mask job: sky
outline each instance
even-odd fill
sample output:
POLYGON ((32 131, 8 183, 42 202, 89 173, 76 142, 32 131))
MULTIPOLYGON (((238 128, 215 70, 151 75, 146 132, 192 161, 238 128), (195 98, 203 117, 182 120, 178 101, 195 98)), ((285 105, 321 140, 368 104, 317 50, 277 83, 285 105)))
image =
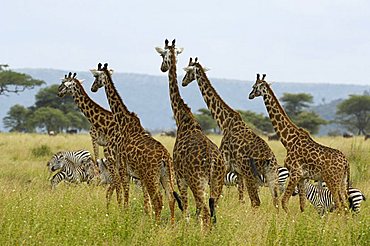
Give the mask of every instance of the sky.
POLYGON ((190 57, 198 57, 201 64, 211 69, 208 73, 210 77, 219 78, 247 80, 255 80, 255 73, 266 73, 268 81, 360 84, 370 85, 370 1, 366 0, 263 0, 259 1, 241 0, 214 0, 210 1, 192 0, 183 1, 105 0, 1 0, 0 17, 1 24, 0 47, 0 64, 9 64, 10 68, 51 68, 75 71, 86 71, 95 67, 98 62, 106 63, 117 72, 140 73, 155 75, 162 75, 160 69, 161 59, 154 48, 163 45, 167 37, 170 41, 175 38, 178 47, 183 47, 184 51, 178 58, 178 75, 184 74, 182 68, 186 66, 190 57))

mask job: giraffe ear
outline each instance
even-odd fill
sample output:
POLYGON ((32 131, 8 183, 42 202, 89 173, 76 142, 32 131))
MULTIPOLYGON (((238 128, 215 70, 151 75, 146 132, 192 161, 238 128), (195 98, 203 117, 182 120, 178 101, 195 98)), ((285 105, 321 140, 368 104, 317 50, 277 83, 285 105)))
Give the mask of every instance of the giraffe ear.
POLYGON ((158 53, 162 55, 163 53, 164 55, 164 49, 160 47, 155 47, 155 49, 158 53))
POLYGON ((86 80, 82 79, 80 80, 78 80, 80 84, 81 84, 86 80))
POLYGON ((98 70, 96 69, 90 69, 90 72, 94 75, 96 75, 98 70))
POLYGON ((205 67, 203 67, 204 72, 210 71, 212 69, 205 67))
POLYGON ((176 48, 176 52, 177 54, 181 54, 183 52, 184 48, 176 48))
POLYGON ((192 66, 187 66, 189 67, 185 67, 182 69, 186 72, 188 72, 193 71, 194 67, 192 66))
POLYGON ((109 69, 110 75, 112 75, 114 71, 113 69, 109 69))

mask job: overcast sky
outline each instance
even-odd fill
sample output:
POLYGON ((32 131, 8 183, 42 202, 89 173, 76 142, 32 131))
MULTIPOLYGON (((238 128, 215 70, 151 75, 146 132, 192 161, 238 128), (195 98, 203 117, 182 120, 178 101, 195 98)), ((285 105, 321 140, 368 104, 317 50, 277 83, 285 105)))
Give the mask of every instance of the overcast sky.
POLYGON ((160 68, 161 59, 154 49, 155 46, 163 46, 164 40, 176 38, 177 46, 184 47, 184 51, 179 57, 179 76, 183 74, 182 68, 186 65, 190 56, 198 56, 201 63, 211 69, 208 73, 210 77, 246 80, 255 80, 255 73, 267 73, 269 81, 304 82, 317 82, 370 84, 370 0, 270 0, 260 1, 238 0, 214 0, 210 1, 192 0, 181 1, 105 0, 2 0, 0 6, 1 33, 0 38, 0 63, 9 64, 11 68, 52 68, 76 71, 85 71, 96 66, 98 62, 107 62, 117 72, 145 73, 155 75, 161 75, 160 68))

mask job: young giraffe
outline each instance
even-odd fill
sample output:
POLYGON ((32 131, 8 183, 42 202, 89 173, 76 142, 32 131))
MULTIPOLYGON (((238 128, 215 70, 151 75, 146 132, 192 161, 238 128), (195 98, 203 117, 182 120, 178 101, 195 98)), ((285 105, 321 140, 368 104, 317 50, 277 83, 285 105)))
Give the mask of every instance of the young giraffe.
POLYGON ((177 127, 177 134, 173 154, 177 183, 181 194, 181 198, 184 208, 184 214, 187 216, 188 203, 187 192, 189 186, 194 196, 196 207, 197 219, 202 211, 202 223, 206 228, 210 226, 210 216, 215 224, 216 220, 215 206, 222 191, 224 177, 226 173, 226 168, 220 152, 216 145, 205 136, 190 110, 181 97, 177 83, 176 65, 177 57, 183 50, 175 47, 175 39, 170 47, 166 38, 164 48, 156 47, 157 52, 162 56, 163 60, 161 67, 162 72, 168 72, 169 84, 169 90, 172 108, 177 127), (209 183, 210 188, 209 211, 205 201, 206 188, 209 183))
POLYGON ((63 97, 66 95, 72 95, 76 104, 89 121, 91 124, 90 134, 91 134, 95 154, 95 148, 97 148, 96 144, 102 145, 104 150, 104 155, 108 161, 108 169, 112 176, 113 183, 108 186, 106 194, 107 204, 108 209, 113 191, 116 190, 118 204, 121 204, 122 200, 121 193, 122 195, 120 179, 117 173, 115 165, 115 146, 116 140, 115 131, 116 125, 111 112, 103 108, 90 98, 84 89, 81 83, 83 83, 76 78, 76 72, 72 75, 71 71, 68 76, 66 74, 58 89, 58 96, 63 97))
POLYGON ((216 121, 223 133, 220 149, 226 161, 229 170, 237 172, 240 177, 239 198, 243 202, 243 183, 246 182, 247 189, 251 202, 252 207, 260 206, 260 202, 258 194, 259 180, 260 174, 263 174, 270 189, 274 206, 278 209, 278 164, 274 154, 265 141, 253 132, 242 119, 239 113, 228 106, 218 94, 211 84, 206 74, 207 69, 204 69, 198 62, 196 57, 194 63, 190 57, 189 65, 184 69, 186 73, 183 79, 182 85, 186 86, 193 81, 197 80, 199 88, 208 107, 213 117, 216 121))
MULTIPOLYGON (((124 165, 125 170, 129 174, 140 179, 143 189, 149 193, 150 199, 155 211, 156 221, 159 222, 162 208, 162 197, 160 189, 160 184, 162 184, 168 199, 171 215, 171 223, 174 223, 174 204, 176 199, 181 210, 182 209, 180 200, 177 194, 174 190, 174 172, 172 159, 166 148, 159 142, 147 134, 147 133, 141 125, 139 118, 134 113, 130 112, 124 104, 113 83, 111 76, 111 72, 108 68, 107 62, 102 69, 99 63, 98 69, 91 70, 95 78, 91 91, 96 92, 100 87, 105 87, 106 95, 116 123, 119 125, 119 151, 119 157, 124 165)), ((129 175, 125 175, 124 182, 125 200, 128 199, 129 181, 129 175)))
POLYGON ((260 77, 257 73, 257 79, 249 96, 249 100, 262 95, 262 97, 276 133, 280 136, 280 140, 285 147, 287 152, 285 160, 285 166, 289 169, 290 175, 290 179, 286 190, 282 199, 282 207, 287 212, 287 204, 297 184, 300 192, 300 210, 304 211, 305 194, 304 191, 304 179, 324 180, 327 184, 329 189, 333 195, 334 202, 337 208, 346 207, 347 196, 349 187, 349 164, 343 153, 336 149, 321 145, 312 139, 308 132, 303 129, 296 126, 287 115, 269 85, 265 80, 265 73, 260 80, 260 77))

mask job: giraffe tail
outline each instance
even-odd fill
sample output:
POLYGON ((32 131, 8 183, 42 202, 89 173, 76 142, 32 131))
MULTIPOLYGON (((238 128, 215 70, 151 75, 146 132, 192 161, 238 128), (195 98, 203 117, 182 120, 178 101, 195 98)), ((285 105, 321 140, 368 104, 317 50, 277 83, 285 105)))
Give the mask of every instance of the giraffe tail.
POLYGON ((209 199, 210 215, 213 220, 212 222, 215 224, 216 223, 215 208, 215 199, 212 197, 210 198, 209 199))
POLYGON ((259 173, 256 166, 255 161, 252 157, 251 159, 250 157, 249 162, 252 169, 252 171, 254 175, 262 185, 263 181, 261 175, 260 173, 259 175, 259 173))
POLYGON ((170 157, 163 161, 163 165, 166 165, 167 162, 167 172, 169 180, 170 190, 172 193, 177 203, 180 210, 183 211, 183 208, 181 199, 177 192, 175 191, 174 186, 174 179, 173 175, 174 173, 173 162, 171 157, 170 157))
POLYGON ((215 177, 216 173, 214 171, 215 159, 213 158, 211 159, 210 168, 210 192, 211 196, 209 199, 209 203, 210 215, 213 223, 215 224, 216 223, 216 219, 215 202, 215 197, 217 193, 216 191, 217 187, 216 179, 215 177))
POLYGON ((350 184, 350 164, 351 163, 347 162, 348 166, 347 164, 347 172, 346 170, 347 174, 347 194, 349 194, 350 184))
POLYGON ((173 193, 174 197, 177 202, 179 208, 182 212, 184 210, 182 204, 181 198, 180 197, 176 191, 173 191, 173 193))

